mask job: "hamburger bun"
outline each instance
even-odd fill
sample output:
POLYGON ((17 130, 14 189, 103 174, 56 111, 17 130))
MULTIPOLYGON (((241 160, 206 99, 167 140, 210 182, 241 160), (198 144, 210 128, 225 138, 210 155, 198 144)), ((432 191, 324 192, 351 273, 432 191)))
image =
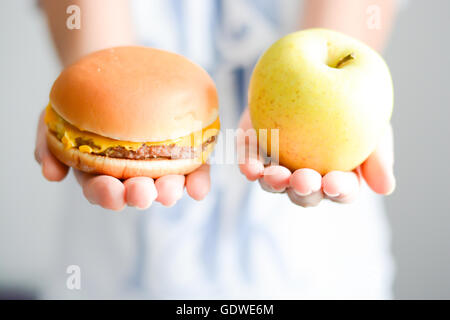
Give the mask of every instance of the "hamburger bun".
POLYGON ((215 121, 218 116, 218 97, 214 83, 205 70, 182 56, 174 53, 147 47, 132 46, 107 49, 90 54, 63 70, 53 85, 50 95, 50 102, 55 111, 65 120, 80 129, 113 139, 138 142, 162 141, 187 135, 198 129, 199 122, 203 128, 215 121))
POLYGON ((165 147, 178 146, 179 141, 191 141, 190 137, 202 130, 215 126, 218 135, 218 96, 213 80, 202 68, 180 55, 157 49, 137 46, 111 48, 99 51, 86 56, 63 70, 52 86, 49 107, 56 115, 51 119, 59 118, 59 124, 54 126, 47 122, 48 127, 47 140, 49 149, 59 160, 67 165, 89 173, 106 174, 122 179, 138 176, 146 176, 154 178, 170 174, 186 174, 194 170, 207 160, 214 147, 216 135, 206 142, 186 147, 195 150, 190 157, 171 157, 155 155, 137 159, 127 156, 118 156, 99 148, 95 151, 87 145, 84 150, 74 142, 74 137, 68 145, 65 128, 89 136, 91 146, 96 147, 105 140, 109 146, 117 141, 117 147, 132 150, 128 146, 161 146, 165 147), (56 133, 55 128, 62 131, 56 133))

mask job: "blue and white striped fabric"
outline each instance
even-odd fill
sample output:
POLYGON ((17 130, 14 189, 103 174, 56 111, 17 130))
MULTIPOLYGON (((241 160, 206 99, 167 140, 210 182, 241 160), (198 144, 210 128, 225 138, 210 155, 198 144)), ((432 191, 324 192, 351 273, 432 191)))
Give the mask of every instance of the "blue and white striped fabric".
MULTIPOLYGON (((240 174, 236 165, 217 165, 212 167, 212 191, 204 201, 198 203, 186 196, 170 209, 155 203, 146 213, 128 213, 113 217, 87 205, 66 217, 67 230, 73 230, 64 234, 63 247, 71 249, 63 252, 59 272, 68 264, 79 264, 83 273, 83 290, 71 293, 64 287, 63 273, 47 297, 68 298, 355 298, 390 298, 393 267, 389 250, 389 234, 381 201, 364 189, 359 200, 351 205, 338 205, 325 201, 319 207, 306 209, 291 204, 286 195, 272 194, 262 191, 257 183, 250 183, 240 174)), ((252 68, 258 57, 272 42, 287 32, 294 30, 300 13, 300 5, 294 0, 136 0, 132 3, 141 44, 181 53, 201 65, 212 75, 218 87, 222 128, 235 128, 241 113, 246 104, 246 92, 252 68)))

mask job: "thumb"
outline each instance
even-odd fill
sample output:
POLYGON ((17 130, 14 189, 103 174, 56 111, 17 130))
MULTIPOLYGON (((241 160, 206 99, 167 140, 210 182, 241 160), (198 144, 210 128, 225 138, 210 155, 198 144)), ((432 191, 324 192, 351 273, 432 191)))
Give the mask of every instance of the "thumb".
POLYGON ((261 160, 258 153, 258 145, 256 136, 256 132, 253 128, 248 108, 246 108, 240 119, 237 141, 236 145, 237 147, 237 154, 240 172, 245 175, 248 180, 254 181, 260 178, 264 172, 264 164, 261 160))
POLYGON ((371 189, 378 194, 389 195, 394 191, 396 184, 393 167, 394 161, 393 136, 391 124, 389 125, 383 136, 380 140, 379 144, 376 149, 361 166, 361 171, 362 175, 371 189))
POLYGON ((49 150, 47 144, 46 136, 47 132, 47 128, 44 121, 45 109, 41 114, 39 119, 36 139, 35 150, 34 154, 36 161, 40 164, 42 169, 42 173, 45 178, 50 181, 60 181, 66 176, 68 171, 68 167, 56 159, 53 155, 49 150))

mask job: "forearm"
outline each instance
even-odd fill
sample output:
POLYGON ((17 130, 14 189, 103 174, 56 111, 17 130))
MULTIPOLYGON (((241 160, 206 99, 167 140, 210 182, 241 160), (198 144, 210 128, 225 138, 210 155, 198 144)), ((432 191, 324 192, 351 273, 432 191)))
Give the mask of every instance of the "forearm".
POLYGON ((317 27, 333 29, 347 34, 361 40, 378 51, 382 51, 385 45, 393 23, 396 9, 396 0, 306 0, 303 12, 302 28, 308 28, 317 27))
POLYGON ((128 0, 41 0, 42 7, 45 12, 52 37, 59 56, 62 63, 65 66, 75 61, 81 57, 91 52, 105 48, 114 46, 134 44, 135 40, 131 18, 130 5, 128 0), (80 20, 80 29, 69 29, 66 25, 67 20, 71 14, 66 13, 66 8, 71 5, 75 5, 79 6, 81 15, 80 20))

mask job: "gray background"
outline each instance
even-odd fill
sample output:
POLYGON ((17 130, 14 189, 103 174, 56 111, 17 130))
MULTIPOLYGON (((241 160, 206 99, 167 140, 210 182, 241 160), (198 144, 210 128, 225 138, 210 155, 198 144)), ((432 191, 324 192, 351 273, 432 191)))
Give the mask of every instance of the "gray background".
MULTIPOLYGON (((396 104, 393 118, 396 147, 396 171, 398 182, 397 192, 386 200, 393 233, 393 250, 397 265, 395 288, 395 298, 450 298, 450 149, 448 141, 450 134, 450 0, 412 0, 400 15, 385 56, 393 74, 396 96, 396 104)), ((64 208, 62 202, 68 192, 72 192, 77 199, 81 199, 81 192, 74 185, 73 178, 59 185, 43 181, 38 165, 33 162, 33 152, 37 115, 46 104, 51 83, 58 74, 59 67, 46 31, 46 26, 33 1, 21 0, 0 1, 0 133, 1 145, 0 170, 1 174, 0 231, 0 290, 5 287, 26 288, 43 284, 48 266, 58 245, 59 208, 64 208), (48 199, 51 193, 53 197, 52 204, 41 199, 48 199)))

